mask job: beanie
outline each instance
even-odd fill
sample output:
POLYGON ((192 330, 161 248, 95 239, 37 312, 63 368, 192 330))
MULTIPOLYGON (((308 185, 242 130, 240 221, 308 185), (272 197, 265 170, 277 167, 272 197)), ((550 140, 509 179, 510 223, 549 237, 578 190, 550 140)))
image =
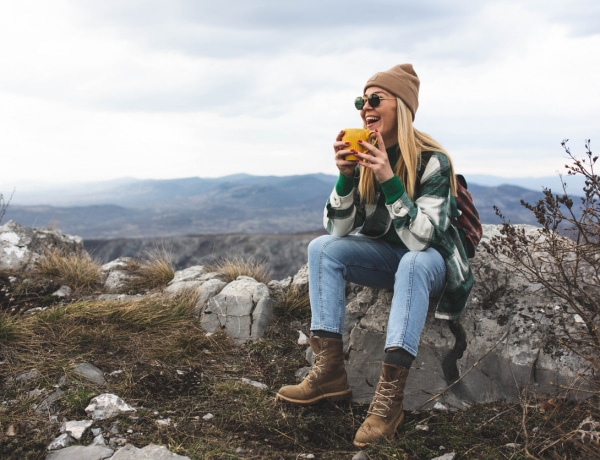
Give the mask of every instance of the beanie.
POLYGON ((370 87, 376 86, 386 90, 401 99, 411 111, 413 120, 414 120, 416 111, 418 107, 418 94, 420 83, 419 79, 411 64, 401 64, 393 67, 387 71, 377 73, 368 80, 363 91, 370 87))

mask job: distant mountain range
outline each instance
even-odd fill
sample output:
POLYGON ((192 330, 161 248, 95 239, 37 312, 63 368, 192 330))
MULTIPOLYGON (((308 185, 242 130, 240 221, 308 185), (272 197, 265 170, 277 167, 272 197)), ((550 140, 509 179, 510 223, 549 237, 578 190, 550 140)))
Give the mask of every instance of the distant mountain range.
MULTIPOLYGON (((200 178, 196 177, 167 180, 146 180, 126 179, 49 188, 25 193, 17 189, 2 221, 14 220, 25 226, 42 228, 53 227, 85 239, 142 238, 214 234, 276 234, 320 231, 322 227, 322 214, 323 206, 336 181, 335 175, 315 174, 291 176, 255 176, 240 174, 218 178, 200 178)), ((512 223, 535 223, 534 216, 519 203, 521 199, 534 204, 540 197, 543 185, 559 192, 559 178, 518 179, 510 180, 487 176, 467 176, 469 187, 484 223, 501 223, 492 208, 495 204, 512 223)), ((573 191, 581 190, 581 185, 569 182, 573 191)), ((7 199, 8 191, 1 191, 7 199)))

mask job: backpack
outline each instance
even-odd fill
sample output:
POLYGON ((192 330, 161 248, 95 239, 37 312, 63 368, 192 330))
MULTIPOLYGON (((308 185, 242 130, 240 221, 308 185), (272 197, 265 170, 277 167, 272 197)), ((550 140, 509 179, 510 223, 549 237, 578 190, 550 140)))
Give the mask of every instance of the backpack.
MULTIPOLYGON (((481 239, 483 231, 478 212, 474 204, 472 196, 468 190, 466 179, 460 174, 456 174, 457 189, 456 204, 459 212, 459 216, 452 218, 452 222, 464 237, 464 245, 468 258, 474 258, 476 249, 481 239)), ((419 180, 433 152, 427 151, 422 153, 421 158, 421 166, 418 174, 419 180)))
POLYGON ((478 212, 474 204, 472 196, 467 188, 467 183, 464 177, 460 174, 456 174, 457 186, 457 194, 456 199, 457 207, 460 212, 459 216, 453 220, 457 228, 462 231, 465 238, 465 248, 469 258, 473 258, 477 247, 481 239, 483 231, 478 212))

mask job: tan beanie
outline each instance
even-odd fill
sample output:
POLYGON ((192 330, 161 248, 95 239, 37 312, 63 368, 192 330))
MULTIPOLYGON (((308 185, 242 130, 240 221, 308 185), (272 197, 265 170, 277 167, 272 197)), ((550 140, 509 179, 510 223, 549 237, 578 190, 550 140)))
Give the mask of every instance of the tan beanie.
POLYGON ((393 67, 387 71, 377 73, 368 80, 363 91, 370 87, 376 86, 386 90, 398 97, 405 103, 412 113, 413 121, 418 107, 418 94, 420 83, 419 79, 411 64, 401 64, 393 67))

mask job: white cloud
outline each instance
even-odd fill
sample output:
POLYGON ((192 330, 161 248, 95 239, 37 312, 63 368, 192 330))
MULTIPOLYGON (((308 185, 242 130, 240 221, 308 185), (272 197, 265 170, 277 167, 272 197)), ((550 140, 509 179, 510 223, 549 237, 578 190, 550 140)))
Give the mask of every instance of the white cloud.
POLYGON ((551 175, 565 163, 559 141, 569 136, 574 153, 587 137, 600 140, 600 95, 595 80, 600 68, 600 36, 591 25, 600 22, 599 4, 591 0, 576 0, 572 6, 559 1, 496 1, 422 2, 382 0, 371 2, 310 1, 291 4, 269 1, 109 0, 101 2, 86 0, 22 0, 0 4, 0 127, 0 149, 9 161, 0 168, 0 188, 27 180, 80 181, 130 176, 159 178, 193 176, 212 177, 241 172, 278 175, 315 172, 335 173, 330 145, 340 128, 361 124, 352 102, 370 75, 400 62, 413 62, 422 82, 417 127, 435 136, 450 150, 460 171, 511 176, 551 175))

